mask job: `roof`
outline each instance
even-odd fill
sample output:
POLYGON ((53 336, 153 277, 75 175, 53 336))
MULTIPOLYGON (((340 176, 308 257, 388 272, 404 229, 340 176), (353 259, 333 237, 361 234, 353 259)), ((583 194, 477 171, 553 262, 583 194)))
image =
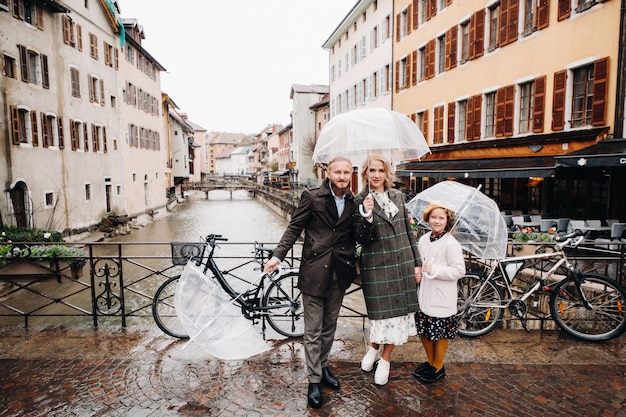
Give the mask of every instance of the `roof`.
POLYGON ((220 132, 211 132, 209 140, 209 144, 213 145, 218 144, 238 145, 247 135, 242 133, 220 132))
POLYGON ((329 93, 329 85, 315 85, 317 84, 310 85, 292 84, 290 96, 290 99, 293 99, 294 93, 305 93, 324 94, 329 93))

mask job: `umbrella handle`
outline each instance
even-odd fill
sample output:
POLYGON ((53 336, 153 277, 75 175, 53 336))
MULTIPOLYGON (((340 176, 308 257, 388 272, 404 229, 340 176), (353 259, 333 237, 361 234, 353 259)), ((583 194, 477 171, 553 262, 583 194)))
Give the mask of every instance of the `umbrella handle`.
POLYGON ((359 211, 362 216, 363 217, 365 218, 370 217, 371 213, 372 215, 372 210, 368 210, 368 212, 365 212, 363 206, 363 204, 360 204, 359 207, 359 211))

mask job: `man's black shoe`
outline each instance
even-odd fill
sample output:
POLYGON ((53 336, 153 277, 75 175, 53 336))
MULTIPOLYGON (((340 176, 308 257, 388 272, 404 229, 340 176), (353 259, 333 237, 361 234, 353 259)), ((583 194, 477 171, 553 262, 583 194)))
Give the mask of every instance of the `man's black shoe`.
POLYGON ((414 370, 413 375, 414 377, 419 379, 424 373, 430 366, 430 365, 427 360, 421 364, 414 370))
POLYGON ((321 382, 328 387, 336 390, 340 388, 340 385, 338 380, 331 372, 328 367, 323 367, 322 370, 322 378, 321 382))
POLYGON ((308 403, 311 408, 320 408, 322 404, 322 395, 320 390, 319 383, 309 383, 308 390, 308 403))

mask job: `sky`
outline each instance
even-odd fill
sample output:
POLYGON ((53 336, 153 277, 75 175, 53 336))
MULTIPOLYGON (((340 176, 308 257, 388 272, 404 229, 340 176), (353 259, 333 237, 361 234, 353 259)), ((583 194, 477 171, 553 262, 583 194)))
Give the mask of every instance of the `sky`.
POLYGON ((289 124, 292 105, 290 94, 292 84, 329 84, 328 69, 328 52, 321 47, 357 2, 352 0, 178 0, 118 0, 122 18, 137 18, 146 35, 141 45, 167 70, 161 73, 161 88, 193 122, 210 131, 217 131, 252 134, 260 133, 268 124, 289 124))

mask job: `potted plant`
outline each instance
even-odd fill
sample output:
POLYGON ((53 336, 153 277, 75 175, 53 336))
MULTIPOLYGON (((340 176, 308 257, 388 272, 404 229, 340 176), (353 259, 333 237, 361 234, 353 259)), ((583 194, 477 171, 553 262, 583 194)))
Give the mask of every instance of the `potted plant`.
MULTIPOLYGON (((535 253, 537 249, 547 243, 550 247, 555 241, 555 235, 554 237, 555 230, 551 229, 546 233, 537 231, 537 229, 530 227, 525 228, 521 228, 517 230, 512 234, 513 248, 514 251, 523 252, 526 248, 526 252, 535 253), (534 243, 539 243, 543 245, 537 245, 534 243)), ((527 253, 522 253, 519 255, 524 255, 527 253)))
POLYGON ((80 278, 83 274, 83 268, 86 264, 88 255, 84 249, 78 247, 59 244, 49 245, 22 245, 9 243, 0 246, 0 275, 9 276, 55 276, 60 279, 59 272, 63 271, 69 268, 73 279, 80 278))

